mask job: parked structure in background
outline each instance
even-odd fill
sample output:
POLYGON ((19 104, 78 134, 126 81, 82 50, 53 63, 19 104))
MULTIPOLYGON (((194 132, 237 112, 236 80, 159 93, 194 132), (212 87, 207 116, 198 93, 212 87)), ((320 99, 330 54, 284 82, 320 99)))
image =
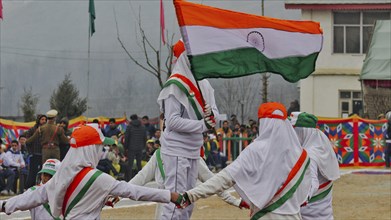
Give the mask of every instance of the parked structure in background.
POLYGON ((391 20, 391 5, 389 0, 285 0, 285 8, 290 9, 302 9, 302 20, 311 20, 320 22, 324 32, 324 39, 323 48, 317 61, 317 70, 306 79, 300 81, 300 101, 301 111, 310 112, 316 115, 326 117, 347 117, 353 113, 363 115, 363 102, 361 86, 359 81, 361 70, 365 56, 368 49, 374 26, 376 20, 391 20))
POLYGON ((380 114, 383 114, 391 110, 391 20, 378 20, 376 23, 370 44, 368 52, 365 59, 360 78, 362 85, 364 97, 364 112, 368 113, 370 118, 374 118, 380 114))

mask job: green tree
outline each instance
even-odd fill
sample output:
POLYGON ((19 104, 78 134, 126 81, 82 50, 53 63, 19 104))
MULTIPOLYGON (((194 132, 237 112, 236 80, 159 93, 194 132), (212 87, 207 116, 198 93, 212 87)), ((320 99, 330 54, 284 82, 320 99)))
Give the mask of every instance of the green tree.
POLYGON ((87 98, 81 99, 79 96, 79 91, 75 87, 70 78, 70 73, 66 74, 64 79, 59 85, 57 90, 54 90, 52 95, 50 99, 50 108, 58 110, 58 118, 67 117, 70 119, 77 117, 83 114, 87 109, 87 98))
POLYGON ((20 107, 23 113, 25 122, 35 121, 35 115, 37 103, 38 103, 39 99, 36 94, 34 94, 32 93, 32 89, 31 87, 28 89, 24 88, 24 92, 22 96, 21 97, 21 103, 22 103, 20 107))

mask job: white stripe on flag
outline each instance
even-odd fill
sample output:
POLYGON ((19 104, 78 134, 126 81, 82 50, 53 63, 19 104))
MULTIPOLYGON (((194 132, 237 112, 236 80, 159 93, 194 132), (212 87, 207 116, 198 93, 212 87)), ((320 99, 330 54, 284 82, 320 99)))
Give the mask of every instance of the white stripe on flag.
POLYGON ((208 53, 244 48, 250 48, 255 47, 263 53, 267 57, 271 59, 298 56, 306 56, 320 51, 322 44, 322 35, 318 34, 311 34, 296 32, 291 32, 283 31, 267 28, 235 29, 222 29, 205 26, 182 26, 182 34, 185 34, 184 38, 190 36, 189 40, 191 51, 189 54, 194 56, 208 53), (248 38, 253 43, 246 42, 248 38))

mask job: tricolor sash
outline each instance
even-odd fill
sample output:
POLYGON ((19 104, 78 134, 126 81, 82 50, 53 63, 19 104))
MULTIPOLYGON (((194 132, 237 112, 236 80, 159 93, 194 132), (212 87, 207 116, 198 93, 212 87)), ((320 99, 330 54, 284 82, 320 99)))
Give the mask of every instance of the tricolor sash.
POLYGON ((314 195, 308 202, 308 203, 312 203, 320 200, 324 198, 331 192, 333 184, 333 181, 328 181, 320 185, 318 189, 314 195))
POLYGON ((161 174, 163 180, 165 180, 165 174, 164 170, 163 163, 161 156, 160 148, 156 150, 156 156, 157 164, 161 174))
POLYGON ((169 78, 164 85, 164 87, 166 87, 172 84, 177 86, 181 91, 185 93, 199 121, 203 118, 203 108, 204 104, 202 96, 199 90, 195 84, 188 78, 186 76, 179 74, 174 74, 169 77, 169 78))
POLYGON ((66 217, 74 206, 81 200, 88 190, 99 176, 102 174, 102 171, 96 170, 90 167, 85 167, 77 174, 69 186, 66 192, 63 203, 62 209, 62 213, 65 219, 66 217))
POLYGON ((251 220, 255 220, 262 217, 267 213, 275 210, 281 206, 288 200, 292 197, 301 183, 304 177, 306 171, 310 163, 309 157, 306 151, 303 149, 302 153, 300 157, 288 175, 288 176, 284 183, 280 188, 275 194, 269 203, 261 210, 254 214, 251 218, 251 220))

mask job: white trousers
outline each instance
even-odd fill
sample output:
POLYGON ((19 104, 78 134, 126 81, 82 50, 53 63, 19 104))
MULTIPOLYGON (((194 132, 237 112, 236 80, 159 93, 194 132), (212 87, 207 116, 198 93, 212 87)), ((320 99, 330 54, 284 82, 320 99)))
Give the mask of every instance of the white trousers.
MULTIPOLYGON (((167 155, 162 153, 162 159, 164 162, 163 164, 165 172, 165 179, 164 183, 165 189, 175 192, 182 193, 195 187, 198 174, 198 159, 190 159, 182 157, 174 156, 167 155)), ((160 219, 167 220, 186 220, 190 219, 193 210, 194 204, 191 205, 184 209, 179 209, 172 203, 167 204, 162 204, 162 214, 160 219)))

